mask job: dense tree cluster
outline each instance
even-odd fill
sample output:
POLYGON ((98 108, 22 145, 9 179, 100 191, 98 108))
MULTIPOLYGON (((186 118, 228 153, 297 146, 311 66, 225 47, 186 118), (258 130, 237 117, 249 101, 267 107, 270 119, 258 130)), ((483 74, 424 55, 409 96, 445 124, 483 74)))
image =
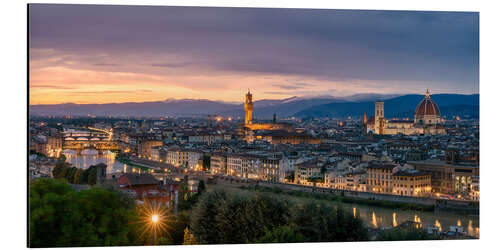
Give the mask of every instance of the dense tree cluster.
POLYGON ((192 207, 197 203, 200 196, 205 192, 206 188, 205 182, 201 179, 198 184, 198 192, 194 193, 191 193, 188 189, 186 184, 185 183, 181 184, 180 188, 180 192, 181 196, 178 201, 178 209, 182 211, 185 210, 191 210, 192 207))
POLYGON ((411 227, 412 228, 405 228, 397 227, 390 229, 384 230, 378 233, 375 239, 375 240, 384 241, 390 241, 413 240, 429 240, 438 239, 438 237, 431 235, 428 234, 424 229, 411 227))
POLYGON ((203 170, 210 170, 210 156, 206 155, 204 155, 202 159, 203 159, 202 162, 203 170))
POLYGON ((321 242, 344 241, 359 241, 368 239, 368 233, 361 220, 356 218, 340 209, 321 203, 312 202, 304 204, 297 203, 271 195, 259 194, 252 195, 246 194, 232 194, 222 190, 216 190, 202 195, 193 210, 190 222, 190 232, 195 236, 196 242, 204 244, 253 243, 276 242, 321 242))
POLYGON ((309 182, 318 183, 324 183, 324 178, 322 177, 310 177, 307 179, 309 182))
POLYGON ((289 182, 294 182, 295 180, 295 173, 293 170, 290 174, 285 177, 285 179, 289 182))
POLYGON ((41 178, 30 183, 29 202, 29 237, 30 247, 52 247, 105 246, 128 245, 135 244, 129 221, 133 218, 135 206, 134 202, 124 195, 113 190, 102 188, 97 188, 76 192, 66 182, 45 178, 41 178))
POLYGON ((29 154, 32 155, 36 155, 41 158, 45 158, 48 157, 44 154, 40 152, 38 152, 34 150, 30 149, 32 150, 29 150, 29 154))
POLYGON ((97 166, 93 165, 88 168, 84 170, 79 168, 74 167, 70 167, 70 164, 65 161, 66 159, 64 155, 63 155, 56 161, 56 165, 52 172, 54 178, 59 179, 66 179, 68 183, 77 184, 84 184, 95 185, 97 182, 97 166))
MULTIPOLYGON (((165 230, 159 234, 156 243, 160 245, 185 244, 274 243, 321 242, 348 241, 360 241, 369 240, 368 231, 361 220, 339 208, 329 205, 325 202, 310 201, 306 202, 292 200, 276 194, 250 191, 230 192, 220 189, 206 191, 204 182, 200 182, 198 186, 199 193, 182 192, 186 187, 181 188, 177 215, 170 208, 165 230)), ((151 235, 145 234, 144 227, 139 223, 144 220, 134 201, 123 193, 108 187, 96 187, 81 191, 75 191, 63 180, 41 178, 30 182, 29 204, 29 235, 30 247, 57 247, 143 245, 151 245, 151 235)), ((437 239, 420 228, 414 227, 398 227, 393 229, 381 230, 376 235, 376 240, 418 240, 437 239)))

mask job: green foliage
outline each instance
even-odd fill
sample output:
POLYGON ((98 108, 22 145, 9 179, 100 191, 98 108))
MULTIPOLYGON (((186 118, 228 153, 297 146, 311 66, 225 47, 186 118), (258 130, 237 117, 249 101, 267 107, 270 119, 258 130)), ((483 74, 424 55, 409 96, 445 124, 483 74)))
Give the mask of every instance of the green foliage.
POLYGON ((182 192, 179 194, 178 203, 178 210, 182 211, 186 210, 190 210, 198 201, 199 195, 191 193, 186 192, 182 192))
POLYGON ((159 245, 172 245, 174 244, 171 238, 167 237, 162 237, 158 238, 158 239, 156 244, 159 245))
POLYGON ((210 170, 210 156, 208 155, 204 155, 203 158, 203 169, 206 170, 210 170))
POLYGON ((66 179, 68 183, 77 184, 84 184, 95 185, 97 182, 97 166, 93 165, 85 170, 79 169, 75 167, 70 167, 69 163, 65 162, 65 158, 63 154, 62 157, 58 159, 52 173, 53 173, 54 178, 59 179, 66 179))
POLYGON ((69 183, 75 183, 74 177, 78 169, 75 167, 71 167, 73 168, 68 168, 65 172, 65 179, 68 180, 69 183))
POLYGON ((188 227, 189 225, 189 212, 187 211, 181 211, 175 216, 173 218, 168 224, 168 227, 171 229, 169 235, 170 233, 171 240, 173 245, 174 244, 179 245, 184 243, 184 229, 188 227))
POLYGON ((203 180, 200 180, 198 184, 198 194, 203 194, 201 193, 205 192, 206 188, 205 183, 203 180))
POLYGON ((321 177, 311 177, 307 179, 309 182, 322 183, 324 182, 324 179, 321 177))
POLYGON ((313 201, 302 206, 299 206, 293 210, 292 217, 292 221, 299 226, 301 234, 305 237, 307 242, 320 242, 343 241, 361 241, 369 239, 367 230, 363 225, 361 220, 354 217, 349 213, 347 213, 341 208, 336 208, 329 206, 324 203, 318 203, 313 201))
POLYGON ((255 243, 296 243, 305 242, 305 237, 300 233, 298 225, 293 224, 289 225, 275 227, 271 230, 267 230, 264 236, 256 240, 255 239, 255 243))
POLYGON ((376 239, 374 240, 383 241, 391 241, 412 240, 432 240, 437 239, 436 237, 428 234, 425 230, 417 228, 411 227, 413 228, 401 228, 397 227, 399 228, 387 229, 389 230, 383 230, 377 234, 376 239))
POLYGON ((87 183, 90 185, 95 185, 97 182, 97 168, 94 164, 84 171, 88 172, 87 179, 87 183))
POLYGON ((193 245, 197 244, 197 243, 193 234, 192 235, 187 227, 186 227, 184 231, 184 238, 183 245, 193 245))
POLYGON ((326 166, 323 165, 320 170, 320 172, 323 176, 324 175, 327 169, 326 170, 326 166))
POLYGON ((57 160, 58 161, 62 162, 66 162, 66 158, 67 159, 65 155, 63 154, 61 154, 57 160))
POLYGON ((368 236, 367 230, 362 224, 361 220, 356 218, 340 209, 336 209, 327 205, 313 203, 302 206, 291 201, 274 196, 258 194, 254 195, 230 194, 223 190, 216 190, 204 194, 193 209, 190 224, 191 232, 195 235, 196 241, 202 244, 217 244, 271 242, 302 242, 366 240, 368 236))
POLYGON ((66 177, 66 173, 68 170, 70 165, 64 161, 66 160, 66 159, 64 155, 61 155, 61 157, 57 159, 55 166, 52 173, 54 177, 55 178, 59 179, 64 178, 66 177))
POLYGON ((43 178, 30 182, 29 205, 29 221, 30 247, 109 246, 124 245, 131 244, 133 239, 130 238, 130 221, 134 211, 132 202, 118 192, 109 189, 97 188, 76 192, 64 181, 43 178))
POLYGON ((31 155, 34 154, 38 156, 39 157, 44 158, 48 157, 46 155, 40 152, 38 152, 34 150, 29 150, 29 154, 31 155))
POLYGON ((76 184, 84 184, 87 182, 83 182, 83 176, 84 170, 80 169, 76 169, 78 170, 74 173, 73 179, 73 183, 76 184))
POLYGON ((190 193, 187 187, 184 183, 181 184, 180 189, 178 208, 179 211, 190 210, 197 203, 199 198, 206 190, 206 186, 204 181, 200 180, 198 184, 198 192, 196 193, 190 193))

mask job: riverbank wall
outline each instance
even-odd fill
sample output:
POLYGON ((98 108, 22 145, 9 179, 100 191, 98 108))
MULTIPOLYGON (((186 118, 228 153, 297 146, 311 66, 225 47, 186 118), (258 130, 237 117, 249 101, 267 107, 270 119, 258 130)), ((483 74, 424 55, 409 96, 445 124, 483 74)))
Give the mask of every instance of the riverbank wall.
MULTIPOLYGON (((344 197, 350 199, 349 201, 355 203, 357 199, 361 205, 365 201, 380 201, 381 204, 392 206, 405 205, 411 204, 418 208, 427 210, 432 209, 436 212, 443 211, 473 215, 479 215, 479 202, 475 201, 443 200, 439 200, 431 198, 403 196, 398 196, 394 195, 352 191, 317 187, 292 184, 257 181, 248 181, 222 177, 216 179, 217 185, 222 185, 234 187, 260 187, 272 189, 276 189, 327 195, 338 197, 344 197)), ((375 204, 377 202, 371 202, 375 204)))

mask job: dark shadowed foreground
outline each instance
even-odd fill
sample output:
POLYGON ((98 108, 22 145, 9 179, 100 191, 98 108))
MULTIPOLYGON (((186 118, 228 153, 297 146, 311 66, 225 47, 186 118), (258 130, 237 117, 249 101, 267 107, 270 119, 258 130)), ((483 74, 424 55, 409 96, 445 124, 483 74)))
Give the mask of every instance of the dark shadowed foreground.
POLYGON ((344 241, 359 241, 368 240, 368 232, 360 219, 356 218, 340 209, 320 203, 312 202, 304 204, 299 204, 287 199, 282 199, 277 196, 257 194, 230 193, 223 190, 215 190, 202 195, 193 209, 190 226, 191 231, 199 244, 255 243, 286 242, 321 242, 344 241))

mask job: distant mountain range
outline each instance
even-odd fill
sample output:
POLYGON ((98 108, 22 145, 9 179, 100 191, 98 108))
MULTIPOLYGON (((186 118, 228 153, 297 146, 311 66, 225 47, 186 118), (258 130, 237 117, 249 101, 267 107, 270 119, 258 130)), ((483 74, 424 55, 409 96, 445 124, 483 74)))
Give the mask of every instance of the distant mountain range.
MULTIPOLYGON (((296 113, 295 116, 300 117, 337 117, 360 116, 365 112, 371 117, 374 113, 374 101, 350 102, 331 103, 319 105, 304 109, 296 113)), ((437 104, 440 109, 442 116, 452 116, 457 115, 462 116, 479 117, 479 94, 468 95, 454 94, 438 94, 431 95, 431 99, 437 104)), ((407 117, 412 118, 415 110, 420 101, 424 98, 424 95, 418 95, 410 94, 384 100, 384 112, 386 117, 407 117)))
MULTIPOLYGON (((352 96, 342 97, 326 96, 304 97, 292 97, 280 100, 263 99, 254 102, 254 117, 268 119, 275 113, 280 117, 336 117, 361 116, 365 111, 369 115, 373 115, 374 101, 379 100, 385 100, 385 111, 386 117, 412 117, 417 104, 423 99, 424 95, 392 95, 370 94, 357 94, 352 96)), ((48 105, 31 105, 29 109, 30 115, 40 116, 53 115, 60 116, 64 115, 83 116, 90 114, 98 116, 118 115, 133 116, 196 116, 214 114, 226 116, 244 117, 243 103, 233 103, 200 99, 168 99, 164 101, 133 103, 84 104, 76 104, 72 103, 48 105)), ((431 96, 440 108, 443 115, 479 116, 479 94, 470 95, 450 94, 438 94, 431 96)))

